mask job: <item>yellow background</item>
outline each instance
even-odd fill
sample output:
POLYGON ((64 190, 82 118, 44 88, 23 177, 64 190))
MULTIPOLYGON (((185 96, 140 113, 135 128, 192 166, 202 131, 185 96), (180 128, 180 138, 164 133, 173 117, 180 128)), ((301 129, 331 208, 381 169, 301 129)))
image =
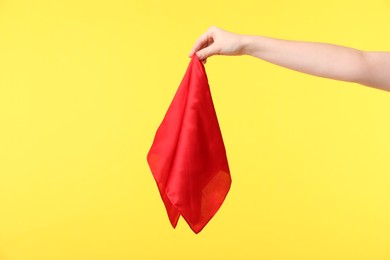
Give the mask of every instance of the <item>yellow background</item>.
POLYGON ((155 183, 146 162, 146 156, 156 131, 181 80, 189 61, 187 55, 196 39, 212 24, 234 32, 263 35, 288 39, 330 42, 366 50, 390 50, 389 16, 390 4, 388 0, 356 1, 325 0, 221 1, 122 1, 38 0, 34 1, 0 0, 0 260, 201 259, 243 259, 288 260, 293 259, 390 260, 390 93, 358 85, 319 78, 298 73, 249 57, 213 57, 205 64, 228 155, 233 181, 231 191, 219 212, 199 235, 194 235, 182 219, 175 230, 171 227, 155 183))

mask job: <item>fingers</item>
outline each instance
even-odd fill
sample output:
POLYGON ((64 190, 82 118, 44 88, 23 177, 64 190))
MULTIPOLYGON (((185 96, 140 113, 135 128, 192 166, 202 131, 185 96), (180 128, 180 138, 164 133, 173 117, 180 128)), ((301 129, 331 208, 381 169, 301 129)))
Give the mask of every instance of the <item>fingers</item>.
POLYGON ((189 58, 190 57, 198 51, 209 45, 212 41, 213 35, 212 28, 210 28, 198 38, 191 50, 189 54, 189 58))
POLYGON ((214 46, 212 45, 209 46, 200 50, 196 52, 197 57, 198 55, 199 60, 205 60, 209 57, 213 55, 214 55, 214 46))

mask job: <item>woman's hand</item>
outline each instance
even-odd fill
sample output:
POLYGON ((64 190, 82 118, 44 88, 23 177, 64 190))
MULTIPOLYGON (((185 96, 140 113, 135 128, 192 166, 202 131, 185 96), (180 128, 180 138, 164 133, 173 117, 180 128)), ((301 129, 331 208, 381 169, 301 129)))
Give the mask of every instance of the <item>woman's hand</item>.
POLYGON ((207 58, 214 55, 242 55, 244 47, 244 36, 242 35, 232 33, 221 29, 217 27, 213 26, 208 29, 203 35, 201 35, 195 43, 189 55, 191 57, 196 53, 199 59, 204 63, 206 63, 207 58))
POLYGON ((390 91, 390 52, 368 52, 333 44, 285 40, 262 36, 255 36, 235 34, 216 27, 211 27, 196 41, 189 55, 190 57, 196 53, 199 59, 205 63, 208 57, 215 55, 249 55, 280 66, 308 74, 321 77, 357 83, 368 86, 390 91))

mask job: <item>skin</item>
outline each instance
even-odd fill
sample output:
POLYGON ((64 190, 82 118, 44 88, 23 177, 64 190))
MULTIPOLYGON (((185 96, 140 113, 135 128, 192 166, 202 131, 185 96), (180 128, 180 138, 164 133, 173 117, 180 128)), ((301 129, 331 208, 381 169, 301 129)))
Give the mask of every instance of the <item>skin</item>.
POLYGON ((355 83, 387 91, 390 91, 390 52, 369 52, 332 44, 311 42, 294 41, 278 39, 262 36, 256 36, 236 34, 221 29, 217 27, 210 27, 195 43, 188 56, 192 57, 195 53, 204 64, 210 56, 217 55, 229 55, 233 56, 242 55, 249 55, 280 66, 311 75, 327 78, 355 83))

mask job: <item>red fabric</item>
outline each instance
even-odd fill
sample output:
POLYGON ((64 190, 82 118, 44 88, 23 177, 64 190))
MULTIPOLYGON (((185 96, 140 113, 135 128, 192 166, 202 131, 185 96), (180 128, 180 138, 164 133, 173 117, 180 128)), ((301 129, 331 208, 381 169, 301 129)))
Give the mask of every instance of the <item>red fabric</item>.
POLYGON ((222 204, 230 188, 231 180, 225 149, 213 103, 204 66, 195 54, 191 60, 183 79, 167 112, 157 132, 153 143, 147 157, 149 165, 158 187, 172 226, 176 227, 180 215, 184 218, 194 232, 198 234, 216 213, 222 204))

